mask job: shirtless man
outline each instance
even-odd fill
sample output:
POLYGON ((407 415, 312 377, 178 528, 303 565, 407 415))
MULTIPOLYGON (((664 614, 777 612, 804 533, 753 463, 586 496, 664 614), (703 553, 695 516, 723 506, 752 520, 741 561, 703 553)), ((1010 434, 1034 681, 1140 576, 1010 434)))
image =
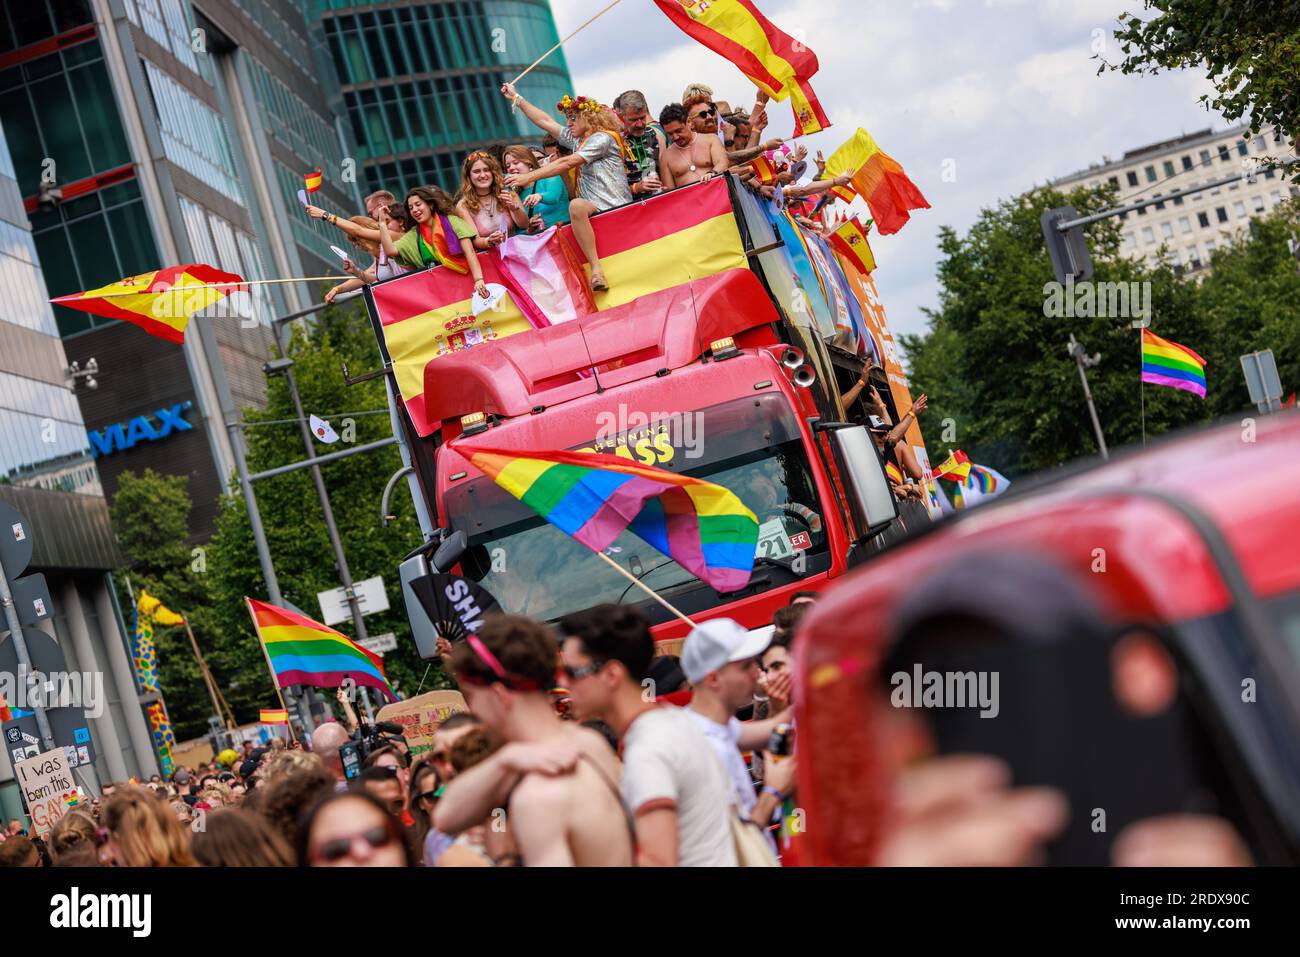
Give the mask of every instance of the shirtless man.
POLYGON ((716 135, 701 135, 691 128, 685 108, 679 104, 670 104, 661 112, 660 123, 669 141, 667 148, 661 153, 659 163, 661 182, 666 190, 708 179, 727 170, 730 165, 724 146, 716 135))
POLYGON ((454 835, 483 821, 497 808, 505 807, 510 828, 525 866, 630 866, 633 861, 632 839, 620 796, 621 766, 606 740, 594 731, 558 718, 550 694, 559 661, 556 640, 546 626, 521 616, 503 615, 487 619, 480 631, 455 647, 451 662, 471 710, 487 727, 509 742, 490 758, 456 777, 447 787, 435 811, 435 827, 454 835))

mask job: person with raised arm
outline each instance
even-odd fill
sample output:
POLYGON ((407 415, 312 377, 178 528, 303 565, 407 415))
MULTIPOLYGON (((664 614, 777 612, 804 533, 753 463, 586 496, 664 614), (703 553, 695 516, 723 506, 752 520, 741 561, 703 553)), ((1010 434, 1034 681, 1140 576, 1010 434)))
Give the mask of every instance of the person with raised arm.
POLYGON ((622 135, 622 123, 612 109, 585 97, 565 96, 556 107, 567 116, 567 127, 563 127, 551 116, 519 95, 512 83, 501 86, 502 94, 534 124, 555 138, 559 144, 573 151, 571 155, 559 158, 535 170, 509 175, 504 184, 510 189, 523 189, 544 178, 565 175, 571 170, 578 170, 578 196, 569 203, 573 233, 591 269, 590 285, 593 291, 607 291, 609 287, 599 259, 591 217, 597 213, 630 203, 633 199, 626 175, 625 162, 630 153, 622 135))
POLYGON ((489 297, 473 241, 477 234, 475 227, 456 215, 451 198, 438 187, 413 187, 407 194, 405 208, 414 225, 395 243, 395 252, 402 263, 415 270, 440 265, 473 278, 476 293, 485 299, 489 297))

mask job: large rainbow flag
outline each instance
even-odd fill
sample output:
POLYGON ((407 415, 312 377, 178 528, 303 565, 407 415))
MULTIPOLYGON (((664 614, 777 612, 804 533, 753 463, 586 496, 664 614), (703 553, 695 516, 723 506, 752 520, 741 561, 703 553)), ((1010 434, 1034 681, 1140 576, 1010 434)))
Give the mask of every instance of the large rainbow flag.
POLYGON ((795 115, 795 137, 817 132, 831 125, 808 80, 819 71, 819 61, 812 50, 778 28, 760 11, 752 0, 654 0, 662 12, 690 37, 735 64, 750 81, 778 101, 791 100, 795 115))
POLYGON ((293 611, 246 597, 256 631, 265 648, 271 669, 280 688, 302 683, 316 687, 339 687, 348 676, 358 685, 377 688, 391 700, 397 700, 387 680, 380 656, 360 646, 339 632, 293 611))
POLYGON ((113 319, 119 319, 137 325, 150 334, 177 344, 182 343, 189 319, 242 287, 244 280, 239 276, 200 263, 166 268, 124 279, 96 289, 54 298, 51 303, 113 319))
POLYGON ((1207 383, 1204 371, 1206 361, 1190 348, 1172 342, 1155 335, 1148 329, 1142 329, 1142 358, 1141 381, 1186 390, 1205 399, 1207 383))
MULTIPOLYGON (((853 188, 868 204, 880 235, 897 233, 910 219, 910 210, 930 207, 929 203, 906 174, 900 164, 882 150, 866 130, 859 128, 852 137, 837 149, 826 162, 826 178, 850 175, 853 188)), ((835 194, 844 198, 837 186, 835 194)))
POLYGON ((504 489, 568 535, 594 551, 602 552, 628 529, 720 593, 737 591, 748 583, 753 567, 758 534, 757 517, 735 494, 722 486, 657 468, 637 465, 612 454, 559 451, 515 452, 461 445, 460 452, 504 489))

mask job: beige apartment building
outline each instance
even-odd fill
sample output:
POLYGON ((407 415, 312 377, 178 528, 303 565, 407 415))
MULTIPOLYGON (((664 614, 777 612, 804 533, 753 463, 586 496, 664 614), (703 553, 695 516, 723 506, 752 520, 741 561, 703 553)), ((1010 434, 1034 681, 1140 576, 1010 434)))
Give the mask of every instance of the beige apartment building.
POLYGON ((1178 196, 1121 216, 1124 249, 1132 256, 1155 264, 1163 253, 1170 261, 1190 272, 1206 268, 1213 252, 1246 230, 1251 218, 1268 212, 1299 191, 1282 171, 1261 168, 1267 158, 1287 159, 1296 156, 1294 145, 1270 130, 1255 136, 1245 123, 1219 131, 1208 129, 1126 152, 1120 160, 1104 159, 1102 163, 1054 181, 1051 185, 1064 191, 1079 185, 1098 187, 1108 183, 1117 186, 1119 203, 1125 205, 1244 173, 1250 177, 1188 196, 1178 196))

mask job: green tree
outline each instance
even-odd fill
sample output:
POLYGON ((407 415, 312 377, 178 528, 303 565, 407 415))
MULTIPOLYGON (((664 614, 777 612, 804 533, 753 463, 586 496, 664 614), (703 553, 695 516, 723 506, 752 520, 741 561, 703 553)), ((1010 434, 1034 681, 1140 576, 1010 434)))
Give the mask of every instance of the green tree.
MULTIPOLYGON (((1142 432, 1137 333, 1131 326, 1133 316, 1073 318, 1047 315, 1053 276, 1039 222, 1043 211, 1069 202, 1084 214, 1104 208, 1113 200, 1113 187, 1098 191, 1078 190, 1068 196, 1049 190, 1005 201, 983 212, 964 238, 948 228, 941 232, 940 304, 930 315, 927 334, 903 337, 914 393, 926 392, 932 402, 921 420, 934 462, 961 447, 973 460, 1016 476, 1097 452, 1075 365, 1066 350, 1072 332, 1090 353, 1101 352, 1101 364, 1089 371, 1090 382, 1109 445, 1139 441, 1142 432)), ((1196 287, 1167 268, 1151 269, 1120 255, 1121 227, 1117 220, 1103 220, 1087 229, 1096 271, 1094 282, 1149 284, 1152 327, 1164 337, 1196 347, 1210 339, 1208 324, 1195 308, 1196 287)), ((1146 430, 1151 435, 1208 417, 1206 405, 1184 391, 1145 388, 1146 430)))
MULTIPOLYGON (((395 491, 391 508, 398 518, 385 529, 380 525, 380 501, 386 481, 402 464, 396 447, 344 458, 321 467, 353 580, 383 575, 391 610, 365 617, 369 634, 396 633, 399 649, 384 656, 385 672, 411 694, 424 678, 424 690, 451 684, 436 663, 428 673, 411 640, 396 568, 422 537, 404 484, 395 491)), ((324 310, 309 329, 296 329, 288 349, 305 412, 328 417, 343 441, 334 450, 391 436, 384 383, 379 379, 347 387, 340 371, 345 361, 352 370, 377 368, 382 362, 364 308, 357 302, 324 310), (340 415, 382 410, 382 414, 340 415)), ((310 470, 304 469, 258 482, 255 490, 283 598, 313 618, 319 618, 318 593, 341 585, 310 470)), ((266 664, 243 601, 244 597, 267 598, 242 496, 224 498, 208 556, 214 611, 231 637, 222 661, 238 674, 254 668, 266 675, 266 664)), ((295 415, 284 376, 268 379, 266 408, 244 410, 250 471, 255 472, 303 460, 305 449, 295 415)), ((268 681, 230 692, 230 703, 240 715, 255 718, 255 709, 270 706, 276 701, 268 681)), ((334 627, 351 636, 349 620, 334 627)))
POLYGON ((1100 70, 1113 69, 1128 74, 1158 72, 1162 70, 1204 67, 1216 91, 1199 99, 1232 120, 1248 117, 1256 134, 1265 125, 1274 125, 1294 141, 1300 138, 1300 4, 1275 0, 1145 0, 1144 10, 1156 12, 1149 20, 1132 13, 1120 14, 1117 38, 1125 58, 1118 64, 1104 64, 1100 70))
MULTIPOLYGON (((161 475, 148 468, 140 476, 128 471, 122 474, 110 510, 120 548, 128 560, 125 576, 117 576, 123 586, 127 577, 137 598, 141 590, 149 591, 170 609, 188 618, 200 648, 209 659, 222 643, 222 636, 210 605, 202 550, 190 549, 187 524, 192 505, 185 476, 161 475)), ((179 741, 205 733, 213 705, 184 627, 158 627, 154 632, 160 686, 175 733, 179 741)), ((120 596, 131 627, 134 623, 131 596, 123 590, 120 596)), ((226 680, 235 680, 235 675, 225 675, 226 680)))

